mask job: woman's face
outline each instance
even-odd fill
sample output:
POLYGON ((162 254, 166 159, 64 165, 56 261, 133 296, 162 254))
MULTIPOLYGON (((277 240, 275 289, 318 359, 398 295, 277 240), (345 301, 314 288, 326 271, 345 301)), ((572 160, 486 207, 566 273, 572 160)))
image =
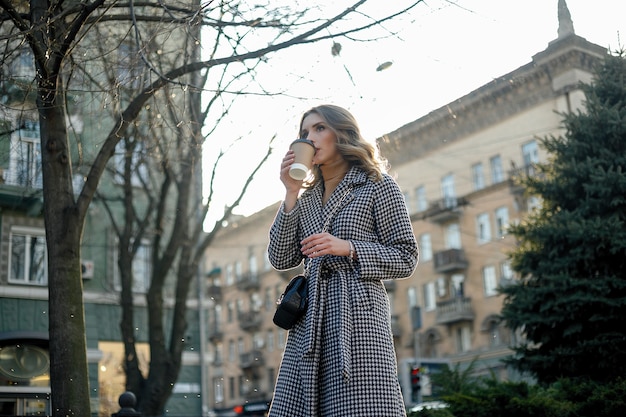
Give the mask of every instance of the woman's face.
POLYGON ((330 165, 343 159, 337 150, 336 143, 337 138, 336 135, 320 115, 316 113, 311 113, 304 118, 302 122, 301 137, 306 138, 312 141, 316 149, 315 155, 313 161, 313 165, 330 165))

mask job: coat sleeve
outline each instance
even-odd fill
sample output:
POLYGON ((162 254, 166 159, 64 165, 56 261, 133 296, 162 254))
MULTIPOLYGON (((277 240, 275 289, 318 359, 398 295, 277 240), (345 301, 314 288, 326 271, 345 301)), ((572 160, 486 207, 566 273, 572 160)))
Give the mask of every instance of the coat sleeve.
POLYGON ((356 265, 361 279, 370 280, 398 279, 408 277, 413 273, 418 261, 418 248, 404 198, 398 185, 391 177, 385 175, 383 180, 377 184, 372 207, 372 213, 379 242, 359 241, 353 241, 358 258, 356 265))
POLYGON ((300 250, 300 242, 301 238, 300 215, 301 208, 299 203, 288 213, 284 211, 284 204, 280 207, 269 232, 268 258, 272 266, 278 270, 285 270, 297 267, 303 261, 303 256, 300 250))

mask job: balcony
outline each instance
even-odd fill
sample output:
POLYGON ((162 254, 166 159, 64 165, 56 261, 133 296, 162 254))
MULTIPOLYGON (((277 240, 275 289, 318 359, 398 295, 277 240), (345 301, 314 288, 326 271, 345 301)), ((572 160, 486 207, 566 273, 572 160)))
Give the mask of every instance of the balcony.
POLYGON ((42 189, 32 188, 20 185, 7 180, 6 173, 0 169, 0 207, 4 207, 12 209, 25 211, 29 216, 36 216, 40 215, 43 205, 42 189))
POLYGON ((222 299, 222 290, 221 286, 213 285, 211 285, 207 287, 206 292, 207 297, 219 303, 222 299))
POLYGON ((223 332, 221 329, 220 323, 214 320, 211 320, 207 327, 207 336, 209 340, 213 343, 217 343, 221 341, 223 338, 223 332))
POLYGON ((265 400, 268 396, 267 392, 264 391, 261 385, 258 381, 253 381, 242 384, 242 394, 248 401, 253 400, 251 401, 258 400, 265 400))
POLYGON ((240 355, 240 365, 242 369, 247 370, 260 367, 265 365, 263 352, 257 349, 249 352, 245 352, 240 355))
POLYGON ((260 286, 260 282, 258 274, 254 273, 247 273, 237 277, 236 284, 237 288, 241 291, 258 290, 260 286))
POLYGON ((440 273, 445 273, 468 268, 468 262, 465 257, 463 249, 448 249, 446 250, 440 251, 433 254, 433 263, 435 272, 440 273))
POLYGON ((240 312, 238 316, 239 324, 241 329, 245 331, 255 331, 261 326, 262 322, 262 314, 258 311, 248 311, 246 312, 240 312))
POLYGON ((437 324, 447 325, 463 321, 472 321, 475 317, 471 304, 471 298, 467 297, 458 297, 436 303, 436 320, 437 324))
POLYGON ((452 220, 457 220, 462 214, 462 206, 468 204, 464 198, 451 197, 448 197, 432 202, 427 210, 424 213, 422 217, 436 223, 445 223, 452 220))
POLYGON ((511 194, 522 194, 524 191, 524 187, 520 184, 520 180, 538 175, 538 170, 536 164, 529 164, 522 167, 513 169, 509 171, 509 183, 511 187, 511 194))

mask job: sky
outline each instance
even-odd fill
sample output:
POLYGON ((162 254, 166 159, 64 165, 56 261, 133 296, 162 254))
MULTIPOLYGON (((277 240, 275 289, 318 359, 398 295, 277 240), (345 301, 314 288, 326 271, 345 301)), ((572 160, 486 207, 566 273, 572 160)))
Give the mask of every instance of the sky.
MULTIPOLYGON (((223 142, 205 153, 213 156, 218 146, 222 149, 229 147, 229 153, 216 177, 216 190, 212 205, 213 217, 218 216, 225 205, 233 201, 234 196, 266 149, 270 138, 275 136, 272 156, 255 178, 241 205, 235 212, 247 216, 281 200, 285 193, 278 176, 280 163, 291 141, 295 139, 301 114, 312 106, 323 103, 333 103, 349 109, 355 116, 365 137, 372 141, 409 123, 532 61, 532 56, 546 49, 550 41, 557 39, 558 20, 557 11, 558 0, 427 0, 406 15, 387 26, 394 34, 375 41, 355 43, 339 39, 343 49, 338 57, 331 54, 332 40, 295 48, 269 57, 267 67, 260 70, 259 75, 266 85, 279 88, 288 94, 270 99, 252 96, 244 97, 217 133, 223 142), (377 66, 390 61, 392 66, 377 72, 377 66), (234 145, 230 145, 237 136, 242 138, 234 145)), ((566 0, 576 35, 614 51, 626 44, 626 0, 566 0)), ((349 5, 352 1, 334 0, 335 6, 349 5)), ((383 7, 386 0, 374 0, 383 7)))

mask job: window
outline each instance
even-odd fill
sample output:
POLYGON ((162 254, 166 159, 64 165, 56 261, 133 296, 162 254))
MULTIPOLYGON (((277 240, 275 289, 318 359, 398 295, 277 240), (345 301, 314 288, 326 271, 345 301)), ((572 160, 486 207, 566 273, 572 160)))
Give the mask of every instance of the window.
POLYGON ((41 160, 40 133, 39 123, 35 121, 23 120, 22 128, 15 131, 11 137, 11 143, 9 159, 9 171, 6 180, 7 184, 18 185, 23 187, 42 188, 41 160))
POLYGON ((223 363, 223 352, 222 354, 223 348, 223 343, 219 342, 215 344, 214 353, 214 363, 219 364, 223 363))
POLYGON ((508 207, 501 207, 496 209, 495 213, 496 225, 496 237, 501 238, 505 236, 507 228, 509 222, 508 213, 508 207))
POLYGON ((235 313, 234 301, 230 300, 226 303, 227 313, 227 320, 229 323, 233 322, 235 313))
POLYGON ((244 300, 243 300, 240 298, 238 298, 235 303, 236 312, 236 316, 238 320, 241 319, 243 311, 244 311, 244 300))
POLYGON ((471 166, 473 188, 475 191, 483 189, 485 186, 484 174, 483 169, 483 163, 477 163, 471 166))
POLYGON ((445 232, 445 245, 446 249, 461 249, 461 236, 460 227, 458 223, 452 223, 447 226, 445 232))
POLYGON ((514 277, 513 269, 511 268, 510 261, 505 261, 500 264, 501 274, 502 279, 512 280, 514 277))
POLYGON ((265 300, 264 305, 265 303, 265 309, 268 311, 274 311, 271 309, 275 308, 275 301, 273 297, 273 290, 271 287, 267 287, 264 291, 264 296, 265 300))
POLYGON ((418 306, 418 300, 417 289, 414 287, 409 287, 407 292, 408 302, 409 307, 414 307, 418 306))
MULTIPOLYGON (((229 386, 228 392, 230 400, 231 399, 235 398, 235 382, 234 377, 230 377, 228 378, 229 386)), ((217 403, 217 399, 216 397, 216 401, 217 403)))
POLYGON ((439 277, 436 282, 437 296, 441 298, 446 296, 447 294, 447 290, 446 281, 444 277, 439 277))
POLYGON ((420 235, 419 242, 420 240, 419 247, 419 253, 420 261, 427 261, 431 260, 433 256, 432 249, 431 238, 430 234, 425 233, 425 234, 420 235))
POLYGON ((452 292, 451 296, 460 298, 464 297, 464 275, 462 274, 454 274, 451 278, 452 287, 451 292, 452 292))
POLYGON ((259 312, 261 309, 262 304, 262 300, 260 294, 256 292, 255 292, 250 295, 250 311, 259 312))
POLYGON ((482 269, 484 292, 484 296, 492 296, 497 295, 497 281, 495 267, 493 266, 487 266, 482 269))
POLYGON ((258 268, 256 255, 254 253, 252 248, 251 247, 248 260, 249 264, 249 271, 251 279, 256 279, 256 278, 258 274, 258 268))
POLYGON ((226 266, 225 275, 225 282, 227 286, 233 285, 234 283, 234 279, 233 266, 230 264, 226 266))
POLYGON ((530 175, 534 174, 534 164, 539 163, 538 148, 536 141, 532 140, 522 145, 522 154, 525 171, 526 174, 530 175))
POLYGON ((215 403, 220 403, 224 401, 224 395, 223 378, 221 377, 217 377, 213 379, 214 383, 214 391, 215 403))
POLYGON ((505 261, 500 263, 500 284, 501 286, 505 286, 509 285, 513 282, 514 278, 514 273, 512 269, 509 261, 505 261))
POLYGON ((140 76, 141 74, 140 55, 134 43, 128 42, 118 45, 118 59, 117 78, 119 83, 126 88, 138 88, 140 85, 140 76))
POLYGON ((267 368, 267 377, 268 385, 266 386, 273 387, 274 387, 276 383, 276 380, 275 369, 270 367, 271 368, 267 368))
POLYGON ((17 59, 11 62, 9 75, 12 77, 19 78, 23 81, 31 81, 35 79, 35 66, 33 54, 30 48, 24 48, 20 48, 20 50, 17 59))
POLYGON ((211 320, 215 323, 216 327, 217 327, 219 328, 220 324, 221 326, 223 313, 222 312, 222 307, 220 304, 216 304, 213 309, 213 317, 211 320))
POLYGON ((9 282, 13 283, 37 285, 43 286, 47 285, 47 254, 44 230, 32 228, 13 226, 10 232, 10 239, 9 282))
POLYGON ((241 261, 236 261, 234 265, 234 273, 236 282, 240 282, 242 278, 243 274, 243 270, 242 266, 241 261))
POLYGON ((267 333, 267 351, 269 352, 273 352, 275 348, 274 330, 268 330, 267 333))
POLYGON ((284 330, 278 330, 278 348, 282 349, 283 348, 285 347, 286 338, 287 332, 284 330))
POLYGON ((450 174, 443 177, 441 181, 441 187, 442 195, 444 202, 446 208, 452 208, 456 207, 457 203, 455 190, 454 183, 454 175, 450 174))
POLYGON ((456 333, 457 353, 461 353, 469 351, 471 348, 471 331, 469 327, 465 325, 456 329, 456 333))
POLYGON ((427 311, 433 311, 436 307, 436 303, 435 282, 430 282, 425 284, 423 289, 424 303, 424 309, 427 311))
POLYGON ((422 212, 428 209, 428 203, 426 197, 426 192, 424 186, 419 186, 421 187, 416 188, 416 208, 418 212, 422 212))
POLYGON ((528 200, 527 205, 528 212, 531 213, 536 210, 540 210, 541 208, 541 201, 538 197, 534 196, 530 196, 528 200))
POLYGON ((501 158, 499 154, 490 158, 491 178, 492 184, 496 184, 504 181, 504 178, 501 158))
POLYGON ((233 340, 229 340, 228 345, 228 359, 230 363, 235 362, 236 356, 235 343, 233 340))
POLYGON ((267 250, 264 250, 264 254, 263 267, 264 271, 268 271, 272 268, 271 264, 269 260, 269 254, 267 250))
POLYGON ((261 349, 264 347, 265 341, 262 333, 259 332, 255 332, 253 336, 253 349, 256 350, 261 349))
POLYGON ((146 163, 147 157, 146 145, 145 141, 138 140, 131 138, 120 141, 116 146, 115 152, 112 161, 116 168, 115 182, 122 185, 125 181, 125 168, 127 155, 130 159, 130 184, 135 187, 140 187, 148 183, 148 171, 146 163))
POLYGON ((488 213, 483 213, 478 215, 476 219, 477 227, 477 238, 479 243, 488 243, 491 239, 491 235, 489 217, 488 213))

